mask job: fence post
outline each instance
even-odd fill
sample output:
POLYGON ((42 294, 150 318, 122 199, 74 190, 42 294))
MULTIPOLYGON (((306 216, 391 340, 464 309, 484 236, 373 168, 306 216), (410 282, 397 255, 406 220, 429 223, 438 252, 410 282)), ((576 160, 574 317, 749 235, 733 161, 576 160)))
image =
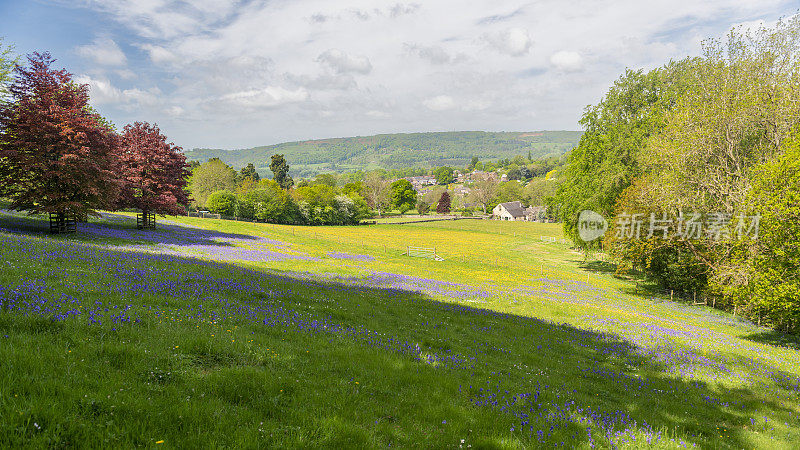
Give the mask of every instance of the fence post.
POLYGON ((670 293, 670 298, 671 302, 673 300, 674 290, 671 290, 670 293))

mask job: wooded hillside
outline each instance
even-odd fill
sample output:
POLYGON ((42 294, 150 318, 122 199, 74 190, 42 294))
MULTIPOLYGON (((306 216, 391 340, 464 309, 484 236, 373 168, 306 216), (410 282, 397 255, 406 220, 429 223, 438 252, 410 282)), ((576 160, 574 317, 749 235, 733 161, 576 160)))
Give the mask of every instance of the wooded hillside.
POLYGON ((308 177, 325 172, 337 172, 383 168, 387 169, 411 167, 465 166, 472 156, 478 156, 483 160, 510 158, 531 153, 532 158, 542 158, 564 154, 577 144, 583 132, 578 131, 490 132, 472 131, 399 134, 388 134, 291 142, 239 150, 205 149, 196 148, 186 152, 187 159, 202 162, 215 157, 238 169, 252 162, 261 175, 269 175, 268 162, 272 154, 283 154, 292 168, 292 175, 299 177, 308 177))

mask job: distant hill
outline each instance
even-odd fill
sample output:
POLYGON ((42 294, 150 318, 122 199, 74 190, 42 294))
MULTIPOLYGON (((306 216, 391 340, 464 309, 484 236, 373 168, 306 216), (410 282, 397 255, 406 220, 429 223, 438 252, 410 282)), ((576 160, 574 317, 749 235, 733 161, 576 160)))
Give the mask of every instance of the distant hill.
POLYGON ((284 154, 294 176, 307 177, 326 172, 340 172, 381 168, 388 169, 412 167, 465 166, 471 157, 476 156, 484 161, 511 158, 517 155, 527 156, 529 151, 534 159, 562 155, 577 144, 583 132, 576 131, 491 132, 470 131, 388 134, 292 142, 235 150, 196 148, 185 152, 188 159, 204 162, 211 158, 216 157, 238 169, 252 162, 261 175, 271 175, 268 167, 271 154, 284 154))

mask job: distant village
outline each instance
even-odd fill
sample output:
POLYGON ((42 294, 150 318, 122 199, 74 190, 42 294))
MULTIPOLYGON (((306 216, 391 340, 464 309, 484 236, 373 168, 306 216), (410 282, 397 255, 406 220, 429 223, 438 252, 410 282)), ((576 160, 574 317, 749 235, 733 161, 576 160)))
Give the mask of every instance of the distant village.
MULTIPOLYGON (((468 200, 472 190, 468 184, 483 181, 491 181, 503 183, 509 181, 507 174, 501 174, 495 171, 482 171, 476 170, 466 173, 456 169, 453 173, 454 183, 449 185, 449 189, 455 197, 462 201, 465 208, 472 209, 478 205, 468 200)), ((554 221, 547 214, 547 206, 526 206, 520 201, 512 201, 497 204, 491 211, 491 218, 495 220, 514 221, 547 222, 554 221)), ((402 178, 408 180, 421 197, 432 192, 438 185, 435 175, 422 175, 402 178)))

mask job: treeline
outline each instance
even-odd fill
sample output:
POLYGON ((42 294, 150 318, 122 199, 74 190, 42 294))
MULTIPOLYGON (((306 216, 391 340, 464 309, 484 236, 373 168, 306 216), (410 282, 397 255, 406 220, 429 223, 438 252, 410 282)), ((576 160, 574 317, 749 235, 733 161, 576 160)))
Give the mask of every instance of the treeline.
POLYGON ((455 195, 456 169, 447 165, 430 170, 415 168, 319 174, 313 178, 304 178, 295 184, 289 173, 289 166, 283 155, 272 155, 270 167, 277 181, 262 180, 253 163, 249 163, 238 172, 218 158, 212 158, 205 163, 191 161, 192 173, 189 186, 195 208, 229 216, 279 223, 308 224, 350 224, 393 209, 403 213, 414 209, 422 215, 432 211, 459 212, 470 216, 477 209, 482 212, 490 211, 500 202, 521 201, 526 205, 545 205, 545 200, 555 192, 556 183, 551 177, 565 162, 564 158, 550 158, 536 161, 529 153, 527 158, 521 155, 508 159, 485 162, 474 156, 467 166, 457 169, 465 174, 474 170, 496 172, 496 178, 466 182, 470 195, 455 195), (403 177, 432 175, 438 185, 419 195, 403 177), (511 182, 499 182, 500 173, 506 173, 511 182))
POLYGON ((195 207, 228 216, 273 223, 313 225, 348 225, 357 224, 364 218, 371 217, 372 211, 363 197, 361 185, 351 184, 338 188, 321 180, 317 183, 308 183, 295 187, 292 178, 288 175, 289 167, 282 155, 273 155, 271 165, 275 179, 261 179, 251 163, 238 173, 233 168, 216 158, 195 166, 189 179, 189 186, 195 207))
POLYGON ((733 30, 724 42, 713 40, 704 42, 702 56, 669 63, 653 71, 628 71, 616 81, 599 104, 589 107, 580 122, 586 130, 559 178, 559 188, 549 203, 559 210, 567 234, 584 249, 603 248, 619 263, 620 270, 640 269, 664 288, 680 294, 709 298, 711 304, 783 331, 800 331, 800 156, 800 16, 796 15, 772 28, 753 31, 733 30), (609 230, 602 239, 586 241, 581 238, 580 212, 592 209, 609 220, 609 230))

